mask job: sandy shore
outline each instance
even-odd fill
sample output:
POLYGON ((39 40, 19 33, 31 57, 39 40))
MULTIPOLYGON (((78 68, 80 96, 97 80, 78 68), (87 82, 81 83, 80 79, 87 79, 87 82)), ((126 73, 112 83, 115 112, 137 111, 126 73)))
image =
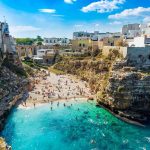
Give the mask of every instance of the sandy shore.
POLYGON ((52 101, 65 100, 69 101, 67 100, 78 98, 82 98, 87 99, 92 96, 90 89, 87 83, 78 79, 71 75, 57 75, 48 71, 44 70, 38 72, 35 76, 31 78, 31 81, 34 86, 34 88, 26 95, 28 98, 17 106, 20 108, 29 107, 35 107, 38 105, 45 103, 49 103, 52 101))

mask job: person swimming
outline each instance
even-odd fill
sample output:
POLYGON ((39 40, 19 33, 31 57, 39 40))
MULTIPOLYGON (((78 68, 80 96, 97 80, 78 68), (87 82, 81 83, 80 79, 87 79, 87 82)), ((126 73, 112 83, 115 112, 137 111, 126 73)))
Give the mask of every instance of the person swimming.
POLYGON ((57 108, 59 105, 59 101, 57 104, 57 108))

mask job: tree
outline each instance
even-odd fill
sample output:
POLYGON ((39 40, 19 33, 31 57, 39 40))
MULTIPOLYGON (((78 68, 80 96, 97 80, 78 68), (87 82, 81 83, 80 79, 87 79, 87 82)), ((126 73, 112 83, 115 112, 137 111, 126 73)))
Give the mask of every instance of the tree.
POLYGON ((35 40, 36 44, 38 45, 42 45, 43 39, 42 40, 41 36, 38 35, 35 40))
POLYGON ((38 46, 42 45, 42 43, 43 42, 39 41, 37 43, 38 46))
POLYGON ((30 38, 16 38, 16 41, 17 45, 32 45, 34 43, 34 39, 30 38))
POLYGON ((42 40, 41 36, 38 35, 36 38, 36 41, 39 42, 43 42, 43 38, 42 40))

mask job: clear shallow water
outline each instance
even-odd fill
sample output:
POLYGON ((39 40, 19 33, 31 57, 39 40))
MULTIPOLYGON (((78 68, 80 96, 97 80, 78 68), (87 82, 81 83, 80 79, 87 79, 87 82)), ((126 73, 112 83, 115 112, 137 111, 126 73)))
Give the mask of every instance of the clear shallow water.
POLYGON ((50 110, 50 104, 43 105, 36 108, 28 109, 14 109, 8 119, 7 123, 3 132, 1 133, 3 137, 5 137, 7 142, 12 146, 13 150, 139 150, 150 149, 150 128, 143 128, 130 125, 123 122, 119 120, 103 109, 95 107, 95 102, 86 103, 88 102, 78 102, 72 101, 67 103, 67 105, 74 105, 70 108, 62 106, 64 102, 60 102, 59 108, 56 101, 53 105, 53 111, 50 110))

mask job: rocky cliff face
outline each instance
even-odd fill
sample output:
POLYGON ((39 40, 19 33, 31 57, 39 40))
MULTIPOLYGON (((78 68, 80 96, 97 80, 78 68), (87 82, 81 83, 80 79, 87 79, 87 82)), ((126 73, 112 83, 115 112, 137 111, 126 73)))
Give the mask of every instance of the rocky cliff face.
POLYGON ((63 71, 63 72, 72 74, 82 77, 80 78, 88 82, 89 82, 92 92, 96 94, 96 97, 99 105, 103 106, 109 110, 116 115, 121 117, 124 120, 136 124, 145 124, 149 123, 150 117, 150 75, 148 74, 149 70, 142 70, 142 66, 139 71, 139 67, 135 65, 131 67, 129 62, 122 60, 117 51, 109 53, 111 54, 106 58, 102 56, 94 58, 94 60, 90 58, 84 58, 80 59, 75 57, 74 58, 64 59, 59 63, 55 64, 54 68, 63 71))
MULTIPOLYGON (((27 89, 28 81, 25 77, 21 76, 18 76, 21 75, 19 70, 19 75, 15 74, 17 73, 14 73, 8 68, 3 65, 0 68, 0 131, 2 130, 5 124, 5 122, 9 113, 14 105, 15 105, 18 100, 22 98, 25 91, 27 89)), ((4 139, 0 137, 0 150, 10 150, 11 148, 6 144, 4 139)), ((13 69, 12 67, 11 69, 13 69)), ((17 66, 16 67, 17 69, 17 66)))
POLYGON ((120 116, 130 120, 139 122, 143 124, 149 123, 150 115, 150 75, 147 74, 140 71, 134 67, 127 66, 123 61, 117 64, 117 62, 112 69, 108 84, 103 93, 103 95, 98 96, 98 102, 103 105, 104 105, 120 116))
POLYGON ((2 138, 0 138, 0 150, 11 150, 11 147, 7 145, 4 139, 2 138))
POLYGON ((70 59, 68 60, 64 60, 54 65, 54 69, 60 70, 66 73, 67 73, 71 74, 76 75, 81 78, 81 80, 87 81, 89 84, 93 93, 97 93, 99 91, 103 89, 104 81, 105 83, 105 78, 108 78, 109 69, 111 65, 111 63, 109 61, 105 60, 97 59, 93 61, 94 60, 89 59, 77 60, 70 59))
POLYGON ((7 68, 3 66, 3 67, 0 68, 0 130, 2 130, 3 126, 8 114, 11 109, 22 96, 27 87, 28 81, 25 77, 22 77, 18 76, 7 68))

